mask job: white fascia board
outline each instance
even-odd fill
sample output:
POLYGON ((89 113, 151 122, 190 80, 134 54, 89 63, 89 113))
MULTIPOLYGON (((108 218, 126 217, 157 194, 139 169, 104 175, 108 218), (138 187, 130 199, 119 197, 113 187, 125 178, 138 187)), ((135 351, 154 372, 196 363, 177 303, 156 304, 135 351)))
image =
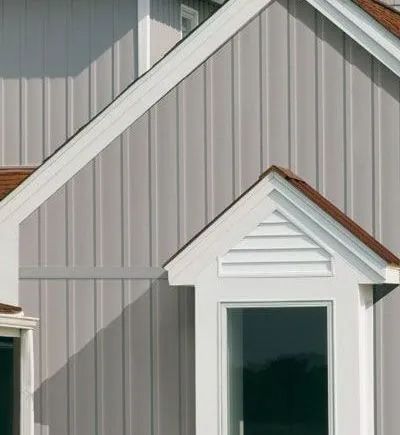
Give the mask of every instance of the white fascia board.
POLYGON ((0 315, 0 328, 25 329, 35 329, 38 325, 38 318, 26 317, 20 314, 18 315, 7 315, 3 314, 5 315, 0 315))
POLYGON ((400 76, 400 39, 386 29, 366 12, 351 0, 307 0, 312 6, 320 12, 342 30, 390 69, 397 75, 400 76))
POLYGON ((200 234, 184 249, 174 258, 167 263, 164 267, 168 274, 168 280, 171 285, 193 285, 198 273, 210 262, 210 258, 216 261, 217 256, 223 254, 232 247, 233 243, 237 243, 238 234, 246 234, 250 231, 267 215, 273 212, 275 207, 268 199, 271 187, 265 180, 261 180, 254 188, 237 201, 234 205, 223 213, 213 224, 200 234))
POLYGON ((353 265, 358 263, 361 272, 364 272, 369 279, 359 284, 378 284, 382 283, 399 284, 399 269, 392 266, 384 261, 384 260, 338 222, 315 204, 283 178, 277 174, 273 173, 268 177, 275 190, 292 204, 292 206, 309 217, 324 231, 336 240, 339 244, 343 246, 348 254, 348 259, 353 259, 353 265))
POLYGON ((62 148, 40 167, 24 182, 6 197, 0 204, 0 225, 10 219, 15 223, 20 223, 61 187, 117 137, 121 134, 166 94, 200 65, 273 0, 230 0, 170 53, 108 106, 105 110, 66 143, 62 148))
MULTIPOLYGON (((168 274, 168 280, 171 285, 194 285, 198 274, 211 261, 216 261, 216 257, 232 247, 231 243, 245 234, 270 212, 281 206, 287 209, 287 203, 293 218, 299 223, 303 222, 303 227, 308 228, 307 232, 312 232, 312 237, 322 243, 327 234, 339 250, 338 254, 354 266, 359 272, 359 284, 376 284, 385 283, 398 284, 400 276, 399 269, 394 268, 389 265, 356 237, 289 183, 277 174, 271 173, 257 184, 245 195, 208 228, 196 238, 174 258, 164 266, 168 274)), ((328 250, 334 246, 327 246, 328 250)))

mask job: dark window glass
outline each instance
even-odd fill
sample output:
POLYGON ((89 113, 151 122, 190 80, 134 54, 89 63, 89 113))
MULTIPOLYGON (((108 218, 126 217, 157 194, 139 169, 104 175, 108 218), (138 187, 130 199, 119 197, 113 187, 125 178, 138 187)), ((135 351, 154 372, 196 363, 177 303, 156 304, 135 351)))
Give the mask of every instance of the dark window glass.
POLYGON ((18 343, 17 339, 6 337, 0 337, 0 435, 13 435, 18 433, 18 419, 19 397, 16 393, 16 388, 18 388, 18 372, 19 368, 18 343))
POLYGON ((229 400, 229 435, 328 435, 328 380, 327 357, 327 307, 289 307, 287 308, 258 308, 232 309, 228 310, 229 400))

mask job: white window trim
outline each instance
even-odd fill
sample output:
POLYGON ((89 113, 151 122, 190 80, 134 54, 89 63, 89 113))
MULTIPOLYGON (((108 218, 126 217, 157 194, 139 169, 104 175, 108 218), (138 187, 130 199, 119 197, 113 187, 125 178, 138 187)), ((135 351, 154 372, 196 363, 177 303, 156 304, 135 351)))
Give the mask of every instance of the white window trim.
POLYGON ((20 435, 34 435, 34 370, 33 347, 33 329, 38 325, 38 319, 29 317, 25 317, 21 315, 0 315, 0 335, 10 337, 20 337, 20 428, 20 435))
POLYGON ((191 21, 192 25, 192 30, 194 30, 199 24, 199 12, 193 8, 189 6, 182 3, 181 4, 181 12, 180 16, 181 20, 181 37, 183 37, 182 23, 182 19, 185 18, 191 21))
POLYGON ((229 416, 228 393, 228 353, 227 314, 229 309, 252 308, 282 308, 305 307, 323 307, 327 308, 327 338, 328 350, 327 354, 328 364, 328 416, 329 434, 334 434, 334 415, 335 409, 334 405, 335 399, 334 382, 334 350, 333 346, 334 342, 333 309, 333 301, 275 301, 271 302, 261 301, 257 302, 243 301, 235 302, 223 302, 219 303, 219 335, 218 340, 220 343, 219 367, 221 383, 220 398, 220 421, 221 433, 227 435, 229 430, 229 425, 228 420, 229 416))
POLYGON ((348 430, 355 435, 374 435, 374 382, 372 285, 359 286, 359 296, 354 297, 354 282, 348 282, 346 277, 341 273, 341 278, 303 278, 299 280, 291 278, 217 278, 217 263, 197 281, 195 288, 196 311, 195 315, 196 365, 196 425, 197 433, 209 433, 213 435, 227 435, 227 373, 223 366, 226 362, 226 322, 224 310, 232 306, 269 306, 276 304, 283 306, 301 305, 306 306, 329 304, 332 308, 331 315, 331 361, 329 377, 331 389, 329 399, 331 410, 329 417, 330 435, 340 435, 348 430))

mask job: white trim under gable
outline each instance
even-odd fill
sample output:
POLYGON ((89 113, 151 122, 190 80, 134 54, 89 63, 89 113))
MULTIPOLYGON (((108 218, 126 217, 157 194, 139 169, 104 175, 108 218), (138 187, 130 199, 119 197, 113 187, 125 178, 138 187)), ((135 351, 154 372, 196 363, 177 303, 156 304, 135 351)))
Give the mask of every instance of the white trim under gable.
POLYGON ((400 39, 386 29, 366 12, 359 7, 356 3, 351 0, 307 0, 313 7, 325 16, 339 28, 353 39, 390 69, 398 76, 400 76, 400 39))
MULTIPOLYGON (((0 226, 9 221, 18 224, 36 209, 95 157, 117 137, 181 81, 193 71, 245 25, 266 7, 275 0, 229 0, 215 13, 157 64, 110 104, 107 108, 67 142, 61 149, 50 158, 24 182, 0 202, 0 226)), ((400 41, 350 0, 306 0, 313 6, 393 71, 400 76, 400 41)))
POLYGON ((276 210, 284 213, 290 220, 323 248, 328 251, 333 250, 339 255, 358 272, 358 279, 360 284, 399 283, 400 277, 399 269, 394 269, 353 234, 341 225, 278 174, 272 172, 260 181, 229 209, 224 212, 216 221, 201 233, 181 251, 165 265, 170 285, 194 285, 200 272, 212 262, 223 256, 263 221, 276 210))

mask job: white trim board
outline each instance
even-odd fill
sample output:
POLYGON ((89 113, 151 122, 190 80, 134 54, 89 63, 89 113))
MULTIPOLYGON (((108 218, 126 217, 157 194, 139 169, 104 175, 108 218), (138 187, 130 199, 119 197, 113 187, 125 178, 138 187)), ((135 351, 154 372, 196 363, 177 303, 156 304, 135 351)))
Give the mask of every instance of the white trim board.
MULTIPOLYGON (((216 259, 220 262, 232 249, 243 241, 268 216, 273 216, 276 210, 323 249, 331 253, 335 252, 339 255, 359 273, 358 278, 360 284, 399 283, 400 277, 399 268, 394 268, 335 220, 277 173, 271 172, 256 184, 231 207, 224 212, 213 223, 200 233, 184 248, 163 267, 168 273, 169 285, 194 285, 200 273, 216 259)), ((234 277, 263 276, 280 276, 281 271, 268 273, 258 271, 246 272, 241 265, 239 271, 233 274, 234 277)), ((252 258, 246 257, 246 261, 252 264, 257 260, 254 248, 250 253, 252 258)), ((266 264, 265 257, 261 263, 266 264)), ((226 273, 219 276, 227 277, 226 273)), ((316 276, 314 272, 310 275, 316 276)))
MULTIPOLYGON (((230 0, 149 71, 138 80, 60 149, 24 182, 4 199, 0 204, 0 225, 10 220, 17 224, 23 220, 60 188, 127 128, 217 50, 239 30, 274 0, 230 0)), ((393 71, 400 76, 400 43, 398 39, 379 24, 350 0, 306 0, 313 6, 393 71)))

